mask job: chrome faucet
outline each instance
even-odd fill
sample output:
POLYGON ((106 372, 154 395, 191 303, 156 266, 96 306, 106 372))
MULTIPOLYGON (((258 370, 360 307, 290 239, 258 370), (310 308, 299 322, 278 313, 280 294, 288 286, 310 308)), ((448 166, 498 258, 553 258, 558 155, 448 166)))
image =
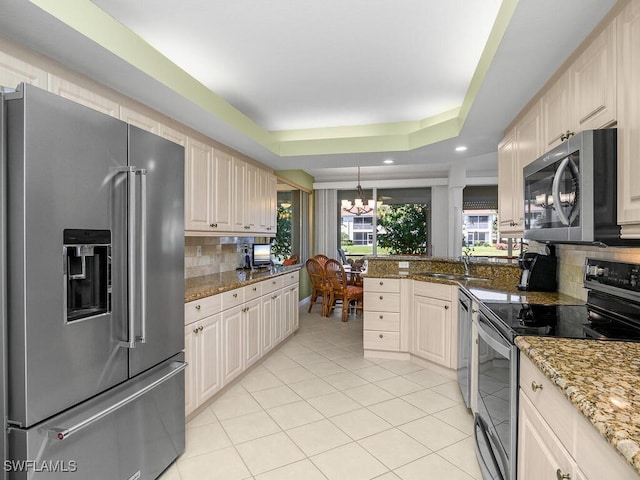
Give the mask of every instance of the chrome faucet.
POLYGON ((463 263, 464 267, 464 272, 465 276, 470 276, 470 255, 468 251, 464 250, 463 254, 460 258, 463 263))

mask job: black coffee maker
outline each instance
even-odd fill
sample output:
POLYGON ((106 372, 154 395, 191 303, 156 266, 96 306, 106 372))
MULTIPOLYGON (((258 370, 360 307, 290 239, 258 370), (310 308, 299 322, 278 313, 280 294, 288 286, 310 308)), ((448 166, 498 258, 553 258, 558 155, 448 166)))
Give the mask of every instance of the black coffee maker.
POLYGON ((557 259, 554 246, 546 246, 547 254, 521 252, 518 262, 521 269, 521 275, 520 284, 517 286, 518 290, 531 291, 542 291, 549 292, 557 290, 557 259))

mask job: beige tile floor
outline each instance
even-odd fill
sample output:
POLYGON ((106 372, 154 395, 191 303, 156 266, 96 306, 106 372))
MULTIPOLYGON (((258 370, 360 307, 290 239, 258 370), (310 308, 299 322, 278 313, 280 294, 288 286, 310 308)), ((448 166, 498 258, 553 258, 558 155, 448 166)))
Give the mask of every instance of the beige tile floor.
POLYGON ((473 445, 472 416, 465 407, 456 382, 410 362, 364 358, 362 346, 362 317, 352 315, 347 323, 340 322, 339 313, 328 319, 316 313, 306 314, 306 307, 300 310, 300 329, 296 334, 228 389, 187 425, 185 453, 162 475, 161 480, 277 480, 281 479, 326 480, 417 480, 434 479, 464 480, 481 479, 473 445))

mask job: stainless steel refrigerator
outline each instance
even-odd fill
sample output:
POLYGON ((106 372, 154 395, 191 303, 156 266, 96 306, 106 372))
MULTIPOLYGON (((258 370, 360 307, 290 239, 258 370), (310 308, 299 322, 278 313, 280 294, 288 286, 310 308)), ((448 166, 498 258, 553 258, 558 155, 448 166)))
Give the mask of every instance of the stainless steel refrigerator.
POLYGON ((6 257, 6 340, 3 353, 6 390, 7 450, 4 470, 10 478, 49 479, 66 478, 121 479, 157 478, 184 449, 184 269, 184 147, 33 86, 20 84, 16 92, 3 94, 4 176, 6 235, 3 247, 6 257))

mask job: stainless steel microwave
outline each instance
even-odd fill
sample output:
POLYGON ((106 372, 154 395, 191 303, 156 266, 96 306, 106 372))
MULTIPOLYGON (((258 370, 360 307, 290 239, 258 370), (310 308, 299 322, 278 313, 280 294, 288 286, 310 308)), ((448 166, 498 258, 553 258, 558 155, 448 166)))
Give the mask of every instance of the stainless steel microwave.
POLYGON ((524 238, 532 240, 555 243, 594 243, 604 245, 638 245, 637 241, 622 240, 617 222, 617 129, 587 130, 575 135, 524 168, 524 238))

